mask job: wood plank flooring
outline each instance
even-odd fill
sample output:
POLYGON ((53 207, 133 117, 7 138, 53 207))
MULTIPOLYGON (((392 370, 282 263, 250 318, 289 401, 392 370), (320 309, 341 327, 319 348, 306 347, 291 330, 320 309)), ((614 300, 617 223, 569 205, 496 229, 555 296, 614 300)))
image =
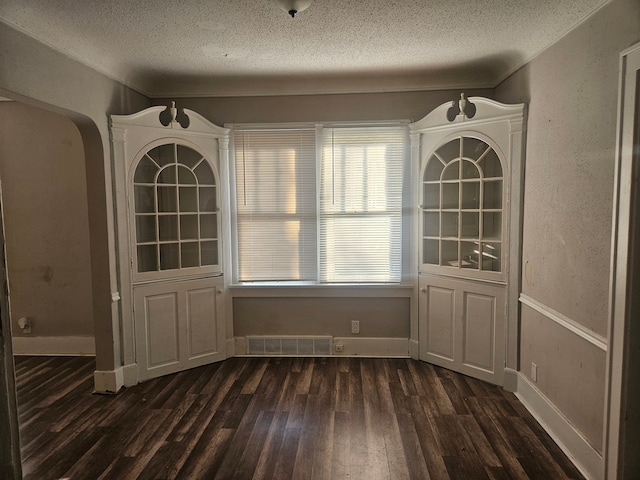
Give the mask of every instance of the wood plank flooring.
POLYGON ((513 395, 497 387, 419 361, 403 359, 306 358, 238 358, 157 379, 124 390, 117 395, 92 395, 93 357, 15 357, 24 478, 28 480, 82 479, 303 479, 439 479, 490 480, 515 479, 579 479, 583 477, 513 395))

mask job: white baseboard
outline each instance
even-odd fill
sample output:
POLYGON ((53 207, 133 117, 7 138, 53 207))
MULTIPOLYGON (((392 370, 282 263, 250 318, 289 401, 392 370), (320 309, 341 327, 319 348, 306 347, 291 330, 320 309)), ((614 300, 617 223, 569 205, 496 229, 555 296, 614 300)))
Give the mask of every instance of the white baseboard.
POLYGON ((247 354, 246 337, 234 337, 234 356, 242 356, 247 354))
POLYGON ((97 393, 105 393, 116 394, 124 385, 124 376, 123 367, 110 371, 94 371, 94 391, 97 393))
POLYGON ((519 372, 518 376, 516 396, 535 418, 587 479, 603 479, 604 465, 603 457, 589 443, 586 439, 565 417, 545 395, 541 392, 523 375, 519 372))
POLYGON ((511 392, 517 392, 518 384, 518 379, 519 375, 518 371, 509 368, 505 368, 504 372, 504 376, 503 385, 504 390, 511 392))
POLYGON ((419 358, 419 342, 416 340, 410 339, 409 342, 409 354, 412 359, 418 360, 419 358))
POLYGON ((243 338, 244 340, 244 337, 234 337, 236 338, 226 339, 225 347, 226 349, 226 358, 229 358, 234 356, 238 353, 237 348, 237 338, 243 338))
POLYGON ((334 345, 339 344, 343 345, 343 352, 339 355, 350 356, 381 357, 391 357, 410 358, 410 344, 408 338, 396 338, 360 337, 334 337, 333 341, 334 345))
POLYGON ((95 356, 95 341, 93 336, 53 336, 49 337, 41 336, 12 336, 13 353, 16 355, 33 355, 38 356, 42 355, 57 356, 95 356))
POLYGON ((135 385, 139 383, 138 376, 138 365, 134 363, 134 364, 125 365, 121 367, 122 371, 122 376, 123 386, 130 387, 135 385))

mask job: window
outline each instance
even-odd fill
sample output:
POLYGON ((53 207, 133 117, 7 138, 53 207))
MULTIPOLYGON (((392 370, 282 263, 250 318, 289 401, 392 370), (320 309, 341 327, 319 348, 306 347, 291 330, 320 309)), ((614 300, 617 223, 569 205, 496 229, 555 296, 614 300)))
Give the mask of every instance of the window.
POLYGON ((218 226, 216 182, 212 168, 198 152, 186 146, 175 144, 164 144, 151 149, 140 160, 134 173, 135 223, 138 273, 213 266, 218 264, 218 226))
POLYGON ((472 137, 459 137, 440 147, 429 159, 423 174, 423 263, 458 269, 500 272, 502 268, 502 212, 503 174, 500 160, 493 148, 483 141, 472 137))
POLYGON ((407 157, 407 134, 405 125, 388 126, 323 126, 270 129, 253 129, 237 127, 234 133, 235 162, 236 277, 239 282, 388 283, 401 281, 403 217, 403 195, 407 157))

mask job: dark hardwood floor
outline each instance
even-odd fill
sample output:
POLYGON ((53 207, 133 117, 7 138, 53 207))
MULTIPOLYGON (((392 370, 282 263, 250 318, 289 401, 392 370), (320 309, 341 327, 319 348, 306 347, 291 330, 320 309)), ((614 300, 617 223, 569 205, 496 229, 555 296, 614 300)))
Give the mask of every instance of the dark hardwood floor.
POLYGON ((402 359, 306 358, 239 358, 156 379, 122 391, 117 395, 92 395, 93 358, 82 357, 16 357, 16 365, 24 478, 28 480, 81 479, 345 479, 575 479, 583 477, 513 395, 497 387, 421 362, 402 359))

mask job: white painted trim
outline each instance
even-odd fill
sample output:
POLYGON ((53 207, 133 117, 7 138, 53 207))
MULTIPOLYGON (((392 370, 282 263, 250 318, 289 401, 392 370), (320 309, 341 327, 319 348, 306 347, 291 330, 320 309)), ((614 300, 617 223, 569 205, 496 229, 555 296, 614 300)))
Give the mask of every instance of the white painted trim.
POLYGON ((49 337, 41 336, 13 336, 13 353, 16 355, 33 355, 37 356, 41 355, 58 356, 95 356, 95 340, 93 336, 53 336, 49 337))
POLYGON ((507 391, 513 392, 517 392, 518 384, 518 378, 519 374, 518 371, 509 368, 505 368, 504 373, 503 389, 507 391))
POLYGON ((126 365, 122 367, 123 386, 130 387, 139 384, 138 371, 138 365, 135 363, 126 365))
POLYGON ((419 341, 417 340, 410 339, 409 342, 409 354, 410 358, 418 360, 419 358, 419 341))
POLYGON ((118 369, 110 371, 94 371, 94 391, 97 393, 117 393, 124 385, 124 376, 123 367, 118 368, 118 369))
POLYGON ((229 358, 235 356, 237 352, 236 342, 236 338, 230 338, 226 339, 225 344, 226 358, 229 358))
POLYGON ((520 294, 519 301, 523 304, 535 310, 539 313, 592 344, 602 350, 606 352, 608 348, 608 343, 606 338, 586 328, 575 321, 530 297, 524 294, 520 294))
POLYGON ((621 441, 625 431, 623 416, 627 401, 626 384, 630 327, 629 305, 632 288, 630 288, 629 257, 634 251, 631 235, 633 228, 631 220, 634 206, 632 200, 635 189, 633 175, 634 151, 634 140, 636 133, 636 107, 637 101, 636 76, 640 66, 640 42, 620 53, 619 65, 618 95, 613 210, 611 264, 610 273, 608 333, 610 344, 606 373, 605 422, 604 430, 605 440, 605 465, 607 478, 616 478, 623 473, 621 464, 624 460, 624 449, 621 441))
POLYGON ((581 432, 577 430, 546 396, 531 383, 523 374, 519 372, 518 377, 517 397, 569 458, 580 472, 588 479, 603 479, 604 458, 594 449, 581 432))
POLYGON ((234 351, 235 351, 234 355, 237 356, 242 356, 247 354, 247 346, 246 337, 234 337, 234 351))
POLYGON ((334 345, 339 343, 344 346, 343 356, 354 356, 377 357, 385 358, 390 357, 410 358, 410 344, 408 338, 382 337, 334 337, 333 341, 334 345))

